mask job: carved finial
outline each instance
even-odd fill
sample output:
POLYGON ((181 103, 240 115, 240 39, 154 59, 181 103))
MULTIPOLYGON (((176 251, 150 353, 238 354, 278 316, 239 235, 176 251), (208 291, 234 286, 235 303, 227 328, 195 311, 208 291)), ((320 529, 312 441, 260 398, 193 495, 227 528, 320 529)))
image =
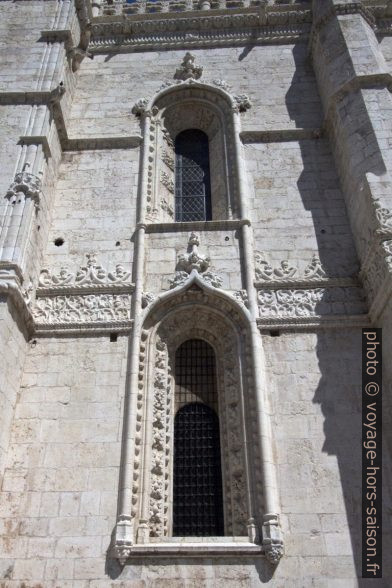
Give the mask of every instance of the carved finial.
POLYGON ((200 273, 205 272, 208 268, 210 264, 210 258, 199 253, 198 248, 199 244, 200 244, 198 235, 192 232, 189 239, 188 244, 188 253, 180 255, 178 259, 177 270, 186 272, 189 274, 194 268, 200 273))
POLYGON ((195 80, 200 78, 203 71, 203 67, 195 65, 195 57, 192 53, 187 52, 179 69, 177 69, 174 78, 185 81, 189 79, 193 79, 195 80))

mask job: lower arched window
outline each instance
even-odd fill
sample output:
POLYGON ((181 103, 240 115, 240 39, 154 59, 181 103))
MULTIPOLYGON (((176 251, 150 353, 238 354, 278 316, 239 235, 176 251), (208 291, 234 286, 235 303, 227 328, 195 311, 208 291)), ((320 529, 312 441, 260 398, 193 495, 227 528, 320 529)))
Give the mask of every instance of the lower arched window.
POLYGON ((193 339, 185 342, 177 349, 175 368, 176 392, 176 413, 174 427, 174 468, 173 491, 173 536, 220 536, 224 534, 221 459, 218 406, 215 365, 215 355, 212 347, 203 340, 193 339))
POLYGON ((202 221, 211 220, 211 193, 209 159, 209 144, 207 135, 202 131, 195 129, 189 129, 178 134, 175 141, 175 220, 179 222, 202 221))

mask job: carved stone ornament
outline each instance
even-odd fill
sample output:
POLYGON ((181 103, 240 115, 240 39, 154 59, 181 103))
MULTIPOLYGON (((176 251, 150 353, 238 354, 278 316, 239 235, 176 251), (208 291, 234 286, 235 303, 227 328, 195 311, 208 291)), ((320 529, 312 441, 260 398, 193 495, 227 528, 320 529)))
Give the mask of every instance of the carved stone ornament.
POLYGON ((35 306, 33 310, 33 317, 38 324, 90 323, 103 323, 119 321, 128 321, 130 318, 130 294, 90 294, 88 295, 50 296, 37 298, 35 306))
POLYGON ((178 258, 177 271, 183 271, 190 274, 193 269, 196 269, 199 273, 203 273, 207 270, 210 264, 210 258, 199 253, 198 248, 200 244, 199 238, 197 234, 192 232, 189 239, 188 244, 188 254, 181 254, 178 258))
POLYGON ((263 253, 257 253, 255 257, 256 265, 255 270, 256 278, 261 281, 267 281, 276 280, 284 278, 291 278, 297 273, 297 269, 291 266, 287 260, 280 261, 280 267, 272 268, 272 266, 267 262, 263 253))
POLYGON ((161 174, 161 181, 162 183, 167 189, 170 193, 174 194, 175 186, 174 187, 174 182, 169 176, 166 172, 162 171, 161 174))
POLYGON ((137 116, 139 116, 143 115, 146 109, 148 103, 148 99, 146 98, 141 98, 136 102, 132 108, 132 113, 137 116))
POLYGON ((382 227, 383 228, 391 229, 392 227, 392 211, 386 208, 381 206, 379 202, 375 199, 374 203, 376 210, 376 216, 382 227))
POLYGON ((249 109, 250 109, 252 105, 250 100, 248 96, 245 94, 240 94, 242 95, 238 95, 234 96, 235 103, 236 105, 235 109, 239 112, 244 112, 249 109))
POLYGON ((47 269, 42 269, 39 280, 39 287, 44 288, 50 288, 63 287, 76 288, 96 286, 109 286, 130 285, 131 273, 124 268, 122 264, 117 264, 114 271, 109 272, 96 262, 96 253, 90 253, 86 255, 87 259, 86 265, 80 267, 75 274, 70 272, 66 267, 62 267, 56 274, 47 269))
POLYGON ((304 317, 311 317, 323 315, 365 314, 367 310, 362 289, 357 287, 332 287, 330 288, 294 289, 268 289, 259 290, 258 295, 260 317, 283 317, 287 318, 304 317))
POLYGON ((311 261, 305 270, 304 274, 306 279, 316 279, 320 278, 322 279, 327 277, 324 269, 318 256, 314 254, 311 261))
POLYGON ((240 290, 238 291, 234 291, 233 293, 233 297, 239 302, 247 307, 248 307, 248 294, 246 290, 240 290))
POLYGON ((264 549, 265 556, 269 560, 271 564, 276 565, 279 563, 284 551, 282 535, 279 522, 278 514, 272 513, 263 516, 262 534, 263 538, 262 542, 264 549))
POLYGON ((142 308, 145 308, 154 301, 156 297, 155 294, 149 292, 145 292, 142 296, 142 308))
POLYGON ((302 280, 306 282, 324 280, 328 279, 325 271, 318 256, 314 254, 310 262, 305 269, 303 276, 297 276, 298 271, 296 267, 291 266, 288 260, 284 260, 280 262, 280 266, 273 268, 266 258, 265 254, 261 252, 255 254, 255 274, 257 280, 271 282, 300 281, 302 280))
POLYGON ((6 197, 12 202, 16 200, 17 194, 21 192, 25 194, 25 196, 33 199, 36 204, 38 204, 41 192, 41 181, 38 177, 33 174, 24 171, 16 174, 13 182, 10 186, 7 192, 6 197))
POLYGON ((176 71, 175 75, 175 79, 177 79, 185 81, 189 79, 199 79, 201 76, 203 71, 203 67, 195 65, 195 57, 192 53, 187 52, 180 67, 176 71))

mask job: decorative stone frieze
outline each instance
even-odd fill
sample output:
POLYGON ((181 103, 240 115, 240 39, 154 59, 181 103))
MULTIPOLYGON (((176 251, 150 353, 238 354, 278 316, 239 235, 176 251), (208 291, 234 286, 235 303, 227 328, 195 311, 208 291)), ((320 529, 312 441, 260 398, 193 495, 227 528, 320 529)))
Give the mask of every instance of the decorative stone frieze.
POLYGON ((350 287, 345 288, 333 287, 330 288, 296 289, 258 290, 258 296, 260 317, 279 317, 283 318, 308 317, 312 317, 326 315, 364 314, 368 311, 363 292, 360 288, 350 287))
POLYGON ((149 509, 150 516, 149 520, 150 532, 151 537, 162 537, 168 535, 168 525, 170 477, 171 434, 172 430, 171 415, 172 391, 169 379, 169 370, 166 344, 158 337, 156 341, 153 401, 152 429, 151 480, 150 500, 149 509))
POLYGON ((190 79, 199 79, 202 75, 203 67, 195 65, 195 57, 192 53, 187 52, 180 67, 176 70, 175 75, 175 79, 182 80, 184 81, 190 79))
POLYGON ((66 267, 61 267, 59 271, 53 272, 48 269, 43 269, 40 274, 39 281, 39 291, 45 291, 53 289, 70 290, 79 290, 95 288, 102 289, 107 287, 114 289, 125 286, 129 288, 131 285, 130 281, 131 275, 130 271, 127 271, 122 264, 117 264, 112 272, 103 268, 97 261, 97 253, 86 254, 87 261, 85 265, 80 267, 75 273, 70 272, 66 267))
POLYGON ((90 294, 88 295, 75 295, 63 296, 41 297, 37 298, 35 306, 33 310, 33 316, 37 324, 53 324, 53 325, 65 323, 110 323, 116 321, 125 321, 130 319, 130 294, 90 294))
POLYGON ((269 2, 267 7, 263 3, 258 7, 238 6, 234 9, 215 3, 216 10, 211 14, 204 10, 196 16, 192 13, 179 16, 178 12, 199 9, 198 3, 191 8, 187 3, 172 3, 175 7, 175 14, 164 14, 158 19, 156 12, 166 12, 163 8, 166 3, 152 2, 154 14, 149 14, 142 11, 133 19, 132 14, 135 4, 126 4, 125 15, 92 21, 89 49, 91 53, 116 49, 125 51, 137 47, 152 48, 157 49, 165 47, 180 48, 196 46, 214 46, 226 44, 244 44, 251 40, 255 43, 287 41, 288 42, 309 36, 312 17, 310 7, 303 3, 281 6, 277 9, 269 2))

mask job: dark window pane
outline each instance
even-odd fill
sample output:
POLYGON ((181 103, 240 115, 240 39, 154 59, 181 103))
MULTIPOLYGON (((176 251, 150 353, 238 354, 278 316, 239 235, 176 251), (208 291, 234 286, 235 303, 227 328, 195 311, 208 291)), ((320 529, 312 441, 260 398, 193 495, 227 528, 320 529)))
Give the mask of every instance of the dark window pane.
POLYGON ((175 217, 177 222, 184 222, 198 220, 211 220, 211 197, 209 163, 209 153, 208 138, 206 134, 198 130, 186 130, 178 135, 175 142, 176 163, 175 168, 175 217))
POLYGON ((176 355, 175 377, 176 381, 176 405, 179 409, 175 418, 174 437, 174 476, 173 499, 173 536, 220 536, 224 534, 223 515, 222 482, 219 429, 219 420, 216 412, 217 403, 214 349, 203 340, 188 340, 178 348, 176 355))

